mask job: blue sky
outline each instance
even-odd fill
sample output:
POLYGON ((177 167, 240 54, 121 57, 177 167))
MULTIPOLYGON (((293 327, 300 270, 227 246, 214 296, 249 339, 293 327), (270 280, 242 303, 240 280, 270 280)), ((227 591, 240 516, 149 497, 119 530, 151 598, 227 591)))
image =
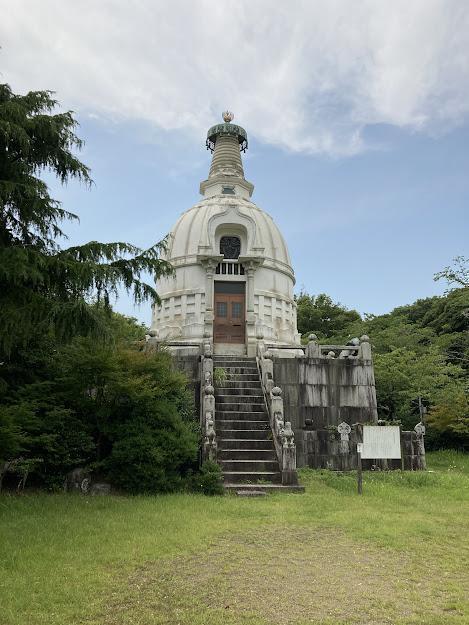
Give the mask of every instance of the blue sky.
MULTIPOLYGON (((362 1, 352 5, 345 2, 293 2, 290 12, 261 1, 253 4, 241 1, 235 14, 227 14, 213 1, 180 2, 94 3, 82 0, 72 3, 45 0, 40 4, 18 0, 0 26, 0 66, 3 78, 15 90, 53 88, 64 106, 75 110, 80 123, 79 134, 87 142, 80 157, 91 169, 95 183, 90 190, 74 183, 61 189, 52 180, 53 194, 82 219, 79 225, 66 226, 72 244, 92 240, 126 240, 145 248, 166 234, 179 215, 199 199, 198 184, 206 177, 211 157, 203 145, 208 126, 219 121, 222 109, 229 107, 247 131, 251 145, 244 159, 246 178, 255 184, 254 201, 273 216, 288 243, 297 279, 297 288, 313 293, 325 292, 348 307, 377 314, 444 290, 444 285, 433 282, 433 275, 459 254, 468 254, 469 228, 469 7, 465 1, 386 3, 362 1)), ((149 322, 150 306, 134 309, 126 296, 119 298, 116 309, 149 322)))

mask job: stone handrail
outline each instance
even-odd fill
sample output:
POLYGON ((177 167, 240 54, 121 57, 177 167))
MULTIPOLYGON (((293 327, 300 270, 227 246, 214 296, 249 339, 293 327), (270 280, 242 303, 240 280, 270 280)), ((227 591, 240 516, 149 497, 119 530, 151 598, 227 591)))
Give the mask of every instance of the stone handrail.
POLYGON ((204 344, 204 353, 201 358, 201 389, 200 418, 201 430, 203 438, 203 461, 210 460, 216 462, 217 458, 217 446, 215 420, 215 400, 213 382, 213 361, 211 348, 210 344, 204 344))
POLYGON ((369 336, 363 335, 360 339, 356 338, 352 339, 347 345, 320 345, 315 334, 310 334, 308 345, 283 345, 279 346, 271 344, 263 345, 263 350, 302 350, 307 358, 348 359, 354 359, 371 360, 371 348, 369 336))
POLYGON ((274 384, 273 375, 273 365, 270 352, 264 351, 262 341, 258 346, 258 354, 257 361, 265 400, 268 411, 276 453, 280 466, 282 477, 282 484, 287 485, 298 484, 296 469, 296 446, 294 440, 294 433, 291 426, 291 422, 285 421, 284 414, 284 408, 282 394, 282 390, 274 384))

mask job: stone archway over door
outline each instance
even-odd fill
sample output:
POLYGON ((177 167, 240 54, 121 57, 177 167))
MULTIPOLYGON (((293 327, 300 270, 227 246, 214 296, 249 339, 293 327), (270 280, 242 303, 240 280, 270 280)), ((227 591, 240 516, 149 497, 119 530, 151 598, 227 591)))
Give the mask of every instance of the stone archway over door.
POLYGON ((226 282, 216 281, 214 291, 214 343, 245 344, 245 318, 246 312, 245 293, 245 282, 226 282))

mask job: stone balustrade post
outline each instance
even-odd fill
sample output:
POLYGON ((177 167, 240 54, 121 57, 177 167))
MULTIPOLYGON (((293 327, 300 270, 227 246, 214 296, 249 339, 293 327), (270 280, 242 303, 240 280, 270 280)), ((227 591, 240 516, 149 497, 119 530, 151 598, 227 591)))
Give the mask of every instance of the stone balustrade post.
POLYGON ((204 443, 203 455, 204 459, 216 460, 216 452, 217 446, 216 442, 215 419, 215 404, 214 387, 208 382, 204 387, 203 403, 202 408, 203 421, 204 443))
POLYGON ((273 380, 273 366, 272 355, 270 351, 266 351, 262 360, 262 381, 265 388, 267 388, 267 380, 273 380))
POLYGON ((203 409, 203 414, 206 415, 210 413, 214 419, 215 413, 215 404, 214 387, 210 384, 206 384, 204 388, 203 409))
POLYGON ((309 341, 307 345, 305 350, 305 354, 307 358, 321 358, 321 352, 317 337, 315 334, 309 334, 309 341))
POLYGON ((372 360, 372 356, 370 340, 366 334, 360 337, 359 357, 363 360, 372 360))
POLYGON ((425 452, 424 437, 426 432, 426 428, 424 423, 420 422, 414 427, 414 431, 416 432, 418 444, 418 451, 419 459, 418 463, 421 470, 426 470, 426 459, 425 452))
POLYGON ((258 331, 256 336, 257 342, 257 355, 261 361, 264 357, 265 351, 265 347, 264 336, 262 332, 258 331))
POLYGON ((271 391, 271 410, 274 421, 277 420, 283 422, 283 398, 281 397, 282 391, 278 386, 274 386, 271 391))
POLYGON ((202 359, 202 384, 204 388, 207 385, 212 385, 213 379, 213 360, 211 355, 204 355, 202 359))
POLYGON ((205 440, 204 441, 204 460, 216 461, 217 451, 216 432, 215 434, 214 421, 210 412, 206 414, 205 440))
POLYGON ((282 485, 292 485, 298 483, 296 469, 296 447, 294 441, 294 434, 290 422, 286 422, 282 432, 282 465, 281 469, 282 473, 282 485))

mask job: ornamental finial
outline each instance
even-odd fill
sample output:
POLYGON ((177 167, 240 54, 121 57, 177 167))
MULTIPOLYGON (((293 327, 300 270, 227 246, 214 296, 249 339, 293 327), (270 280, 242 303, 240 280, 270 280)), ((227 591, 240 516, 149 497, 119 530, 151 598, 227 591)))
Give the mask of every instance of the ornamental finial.
POLYGON ((230 123, 234 118, 234 114, 230 111, 227 110, 222 113, 222 116, 225 123, 230 123))

